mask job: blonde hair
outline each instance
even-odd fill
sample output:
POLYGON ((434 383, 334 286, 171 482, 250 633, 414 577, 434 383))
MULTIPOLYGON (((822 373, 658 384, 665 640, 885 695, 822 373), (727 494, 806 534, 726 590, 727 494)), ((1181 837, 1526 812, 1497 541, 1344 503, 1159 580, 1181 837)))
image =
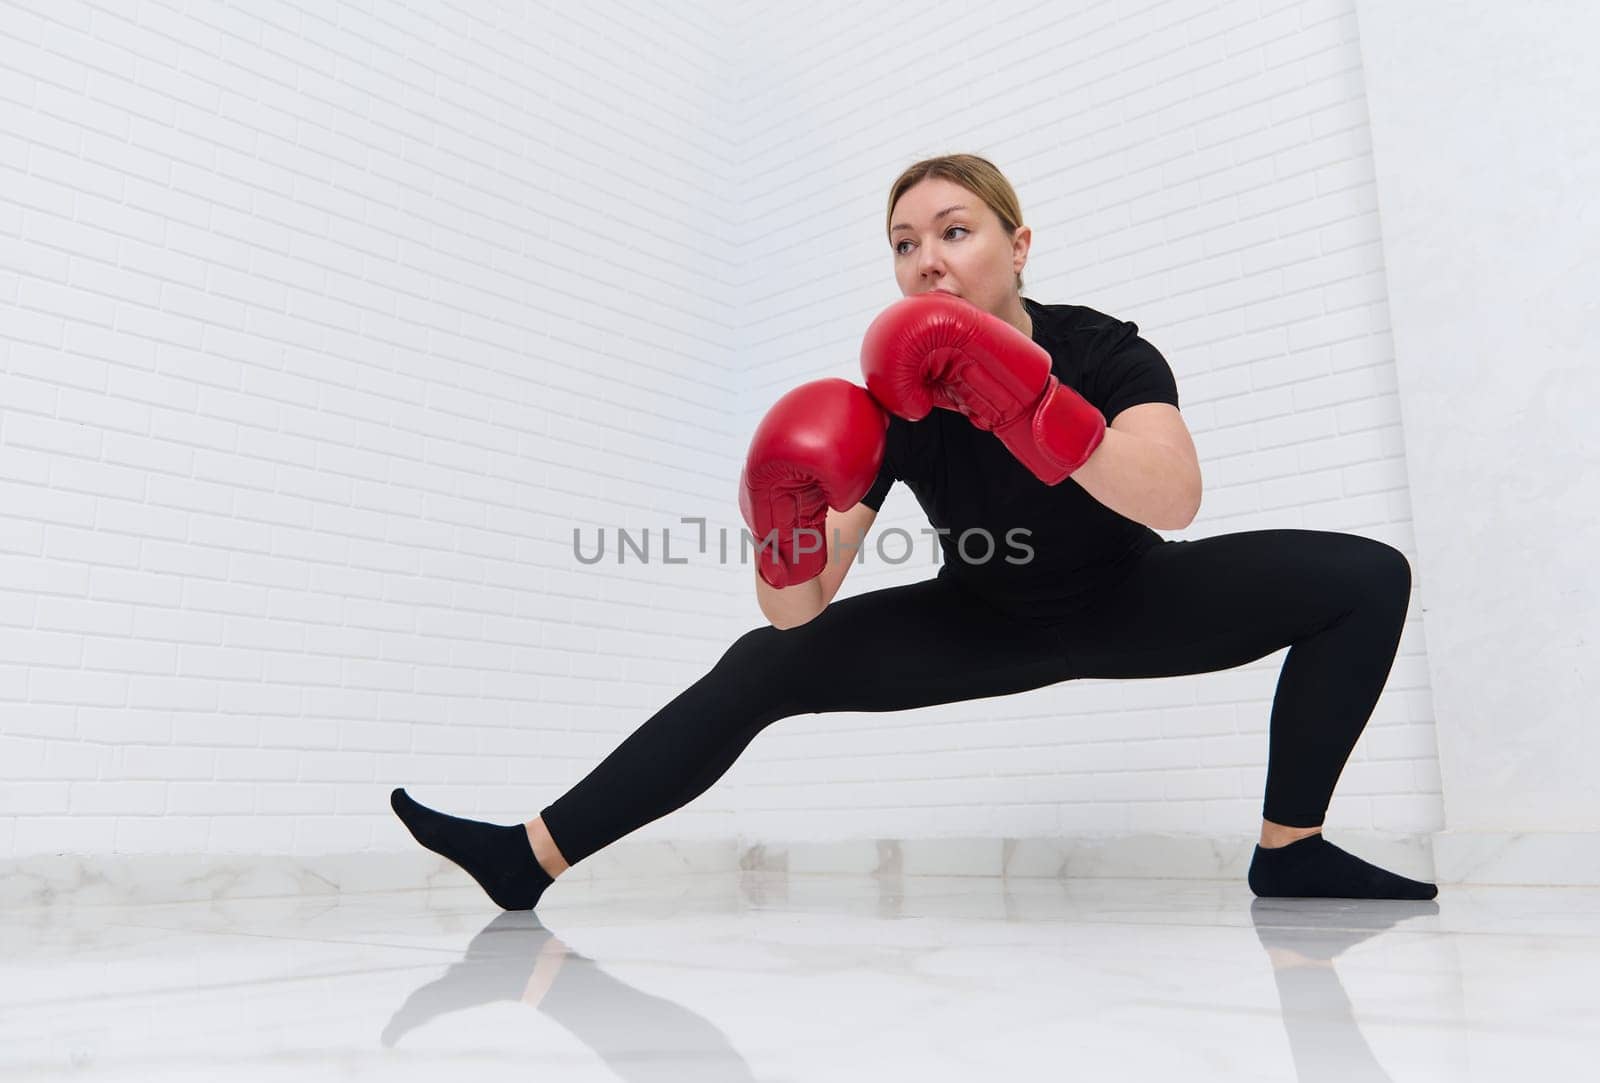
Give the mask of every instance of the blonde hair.
MULTIPOLYGON (((985 158, 969 154, 954 154, 925 159, 912 164, 896 179, 890 190, 886 215, 886 231, 892 243, 891 227, 895 204, 905 192, 924 179, 937 178, 950 181, 972 192, 994 212, 1008 237, 1013 237, 1023 223, 1019 200, 1011 184, 996 166, 985 158)), ((1021 273, 1016 275, 1016 288, 1020 291, 1023 285, 1021 273)))

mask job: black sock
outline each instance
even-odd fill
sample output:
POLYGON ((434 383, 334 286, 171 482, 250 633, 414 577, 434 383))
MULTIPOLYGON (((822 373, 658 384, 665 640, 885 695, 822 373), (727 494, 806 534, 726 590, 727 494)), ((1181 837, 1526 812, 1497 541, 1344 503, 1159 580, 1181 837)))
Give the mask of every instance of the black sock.
POLYGON ((1374 866, 1329 843, 1319 832, 1282 847, 1267 849, 1257 844, 1248 875, 1249 886, 1257 897, 1308 897, 1431 900, 1438 894, 1436 885, 1406 878, 1374 866))
POLYGON ((415 802, 401 787, 391 793, 391 806, 420 844, 458 864, 474 878, 496 904, 507 910, 528 910, 536 906, 541 894, 554 880, 536 860, 524 825, 502 826, 446 815, 415 802))

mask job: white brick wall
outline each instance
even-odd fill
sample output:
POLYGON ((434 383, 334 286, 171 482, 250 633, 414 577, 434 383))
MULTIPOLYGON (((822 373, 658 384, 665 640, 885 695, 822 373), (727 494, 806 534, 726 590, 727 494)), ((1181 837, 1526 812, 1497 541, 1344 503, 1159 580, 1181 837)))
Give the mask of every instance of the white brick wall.
MULTIPOLYGON (((0 852, 314 852, 410 846, 385 806, 392 784, 457 812, 513 822, 549 802, 759 620, 746 567, 716 565, 716 531, 738 528, 732 488, 749 431, 783 389, 828 374, 859 379, 855 351, 867 321, 897 295, 881 230, 887 184, 913 158, 964 148, 991 156, 1017 184, 1035 239, 1026 292, 1134 318, 1172 362, 1206 475, 1206 502, 1189 538, 1268 526, 1352 530, 1409 549, 1409 516, 1354 19, 1348 3, 1115 6, 970 14, 962 6, 597 8, 251 4, 9 4, 0 29, 0 834, 0 852), (607 527, 607 560, 585 567, 571 553, 571 529, 607 527), (652 532, 652 564, 616 564, 617 527, 652 532), (707 517, 712 554, 696 554, 682 516, 707 517), (663 527, 688 565, 659 562, 663 527)), ((1252 830, 1264 778, 1266 719, 1281 654, 1228 673, 1146 682, 1077 681, 1018 697, 893 715, 806 716, 770 728, 712 792, 641 834, 765 838, 1118 830, 1252 830)), ((1423 648, 1416 624, 1333 806, 1337 822, 1412 831, 1436 826, 1438 785, 1423 648)), ((857 592, 932 574, 916 563, 857 568, 844 589, 857 592)), ((901 485, 879 525, 927 525, 901 485)))
POLYGON ((385 805, 395 783, 465 813, 521 818, 579 778, 653 702, 700 673, 756 614, 712 563, 638 566, 580 566, 570 553, 573 526, 653 532, 690 514, 730 527, 739 419, 728 306, 729 86, 700 26, 662 22, 648 10, 485 12, 470 6, 51 4, 9 5, 0 20, 0 299, 0 705, 0 855, 66 851, 317 851, 410 846, 385 805), (605 686, 617 673, 640 678, 621 694, 605 686))

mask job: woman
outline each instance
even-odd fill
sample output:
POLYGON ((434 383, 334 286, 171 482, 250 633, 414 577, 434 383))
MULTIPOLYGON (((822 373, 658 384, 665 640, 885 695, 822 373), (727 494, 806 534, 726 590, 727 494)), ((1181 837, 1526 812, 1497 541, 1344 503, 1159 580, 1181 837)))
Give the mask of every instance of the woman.
POLYGON ((757 599, 771 622, 738 638, 709 672, 640 726, 580 782, 526 825, 498 826, 443 815, 394 790, 392 805, 420 843, 460 864, 506 909, 531 909, 554 877, 604 846, 689 802, 713 785, 766 725, 798 713, 888 711, 1016 693, 1076 678, 1165 677, 1234 668, 1289 646, 1272 708, 1263 825, 1247 880, 1257 896, 1432 899, 1437 888, 1372 866, 1325 841, 1320 828, 1336 782, 1387 680, 1409 603, 1410 563, 1393 547, 1360 536, 1304 530, 1251 531, 1192 542, 1165 541, 1152 530, 1187 527, 1200 504, 1200 473, 1169 365, 1132 324, 1077 305, 1042 305, 1019 292, 1031 238, 1010 183, 984 158, 956 154, 917 162, 891 188, 887 228, 901 300, 875 322, 862 349, 867 392, 844 381, 815 381, 784 396, 759 427, 741 481, 740 504, 757 540, 782 529, 758 562, 757 599), (938 530, 946 561, 933 579, 832 601, 893 481, 905 480, 938 530), (795 541, 795 526, 822 533, 817 552, 795 541), (969 354, 942 348, 953 341, 982 346, 969 354), (798 463, 797 447, 827 452, 798 463))

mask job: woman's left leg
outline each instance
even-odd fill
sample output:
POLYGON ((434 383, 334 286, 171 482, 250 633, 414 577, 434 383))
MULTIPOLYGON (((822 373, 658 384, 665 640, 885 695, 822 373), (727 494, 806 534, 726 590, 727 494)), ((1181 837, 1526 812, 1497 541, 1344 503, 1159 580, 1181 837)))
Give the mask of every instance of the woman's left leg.
POLYGON ((1408 606, 1411 581, 1409 561, 1395 548, 1357 535, 1288 529, 1245 532, 1195 541, 1168 541, 1151 548, 1124 582, 1099 596, 1071 627, 1061 628, 1074 676, 1105 678, 1164 677, 1231 669, 1288 647, 1272 706, 1264 819, 1277 824, 1307 828, 1321 825, 1336 782, 1377 701, 1391 669, 1408 606))
MULTIPOLYGON (((1234 668, 1288 647, 1272 707, 1263 817, 1272 823, 1300 828, 1320 827, 1337 781, 1388 679, 1409 604, 1412 571, 1405 556, 1389 545, 1353 534, 1285 529, 1245 532, 1196 541, 1166 542, 1151 548, 1126 580, 1096 597, 1071 623, 1058 628, 1074 676, 1105 678, 1166 677, 1234 668)), ((1350 858, 1315 835, 1281 848, 1258 851, 1250 882, 1258 894, 1284 894, 1258 866, 1302 862, 1326 848, 1350 858)), ((1361 884, 1341 884, 1323 877, 1300 877, 1293 886, 1322 889, 1304 893, 1322 895, 1349 887, 1348 897, 1432 897, 1421 884, 1408 888, 1364 874, 1361 884)), ((1341 876, 1354 875, 1353 866, 1341 865, 1341 876)))

